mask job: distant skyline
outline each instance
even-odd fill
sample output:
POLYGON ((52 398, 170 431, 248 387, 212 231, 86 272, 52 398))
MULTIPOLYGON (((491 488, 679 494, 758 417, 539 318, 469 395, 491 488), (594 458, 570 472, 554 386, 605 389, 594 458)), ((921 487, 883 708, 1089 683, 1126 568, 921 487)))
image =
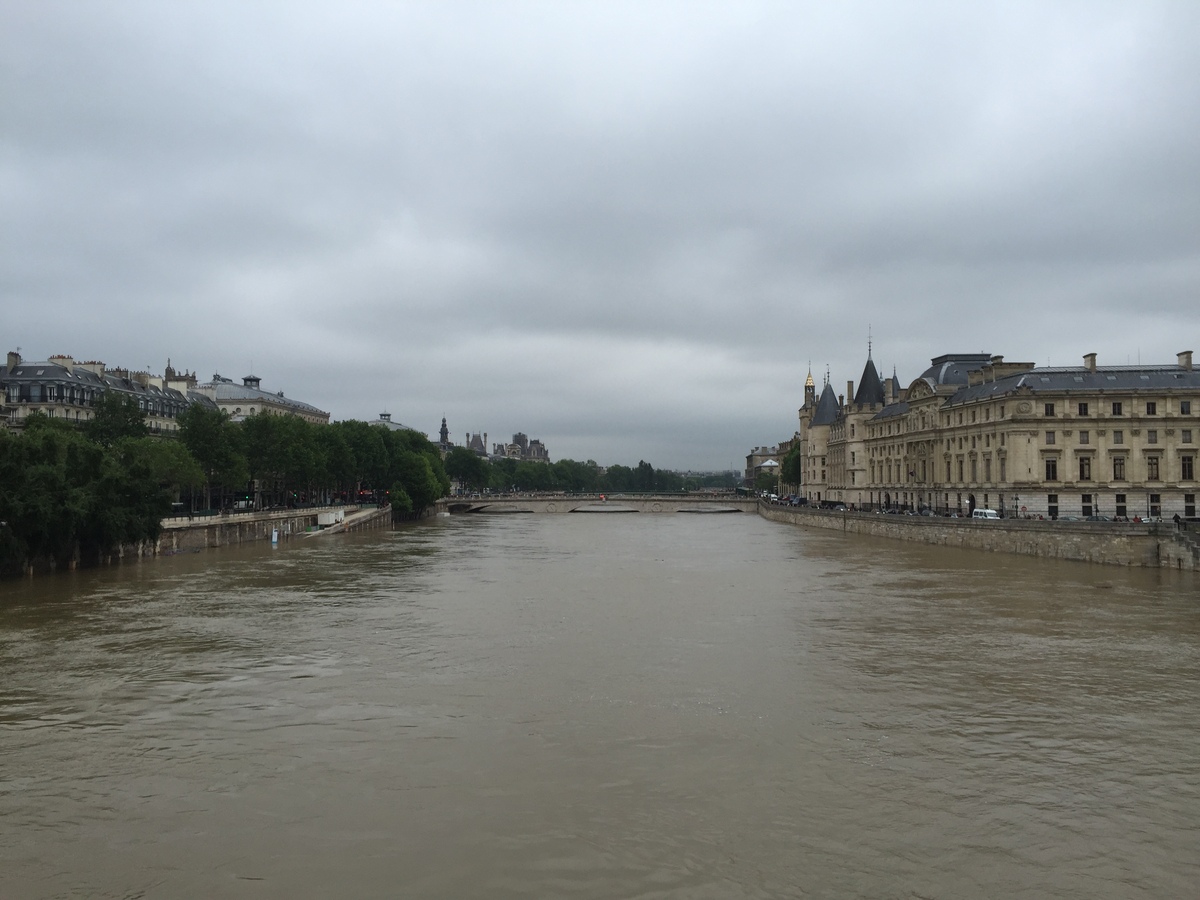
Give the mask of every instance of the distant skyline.
POLYGON ((741 466, 748 451, 792 435, 808 369, 839 392, 863 373, 869 334, 880 374, 911 382, 940 353, 985 352, 1044 365, 1076 365, 1091 351, 1101 365, 1174 362, 1176 352, 1200 348, 1200 5, 1188 2, 804 3, 289 3, 0 2, 0 339, 29 360, 60 353, 160 373, 165 365, 238 379, 249 374, 340 419, 391 417, 435 437, 444 414, 454 440, 485 430, 494 443, 520 431, 544 441, 553 457, 703 471, 741 466))

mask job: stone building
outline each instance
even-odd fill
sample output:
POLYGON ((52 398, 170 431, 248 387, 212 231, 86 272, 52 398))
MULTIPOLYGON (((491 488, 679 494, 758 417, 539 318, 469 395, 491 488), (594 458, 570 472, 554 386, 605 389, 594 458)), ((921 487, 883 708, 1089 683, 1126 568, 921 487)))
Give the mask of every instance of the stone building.
POLYGON ((527 461, 544 462, 550 462, 548 451, 542 442, 537 439, 530 440, 524 433, 516 433, 509 444, 493 444, 492 458, 509 458, 527 461))
POLYGON ((806 494, 812 502, 840 502, 864 508, 928 509, 938 513, 968 515, 977 507, 994 508, 1006 516, 1153 518, 1196 515, 1198 439, 1200 435, 1200 373, 1194 369, 1191 350, 1178 354, 1176 365, 1098 366, 1096 354, 1087 354, 1079 367, 1037 367, 1031 363, 1010 363, 989 354, 949 354, 933 359, 929 368, 903 391, 887 388, 882 406, 874 389, 850 402, 834 397, 827 383, 819 401, 810 383, 800 415, 806 494))
POLYGON ((285 397, 282 391, 272 392, 261 389, 261 379, 253 375, 245 376, 240 385, 215 373, 211 381, 197 386, 197 390, 211 398, 220 409, 228 413, 232 421, 241 421, 248 417, 256 415, 294 415, 314 424, 328 424, 330 414, 306 403, 285 397))
POLYGON ((169 362, 163 377, 121 368, 109 368, 99 361, 80 362, 67 355, 55 355, 44 361, 24 361, 18 353, 9 351, 5 367, 0 373, 0 398, 7 427, 20 430, 29 415, 36 411, 48 416, 80 424, 92 419, 94 405, 103 393, 113 391, 132 398, 145 414, 147 428, 151 434, 173 434, 177 429, 177 417, 194 402, 212 406, 211 400, 194 390, 194 376, 177 376, 169 362))

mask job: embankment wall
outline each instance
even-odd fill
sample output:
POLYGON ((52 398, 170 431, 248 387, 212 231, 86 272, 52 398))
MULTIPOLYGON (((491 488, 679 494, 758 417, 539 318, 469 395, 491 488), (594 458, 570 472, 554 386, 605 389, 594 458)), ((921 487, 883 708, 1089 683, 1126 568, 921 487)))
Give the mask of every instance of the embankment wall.
POLYGON ((1172 523, 1137 523, 946 519, 937 517, 882 515, 872 513, 838 512, 780 506, 761 502, 758 514, 770 520, 787 524, 939 545, 1124 566, 1161 567, 1198 571, 1196 548, 1174 530, 1172 523))
POLYGON ((278 529, 281 540, 306 531, 308 527, 317 524, 317 510, 272 511, 213 516, 203 519, 175 519, 166 521, 159 539, 152 551, 153 555, 217 547, 265 539, 269 540, 274 529, 278 529))

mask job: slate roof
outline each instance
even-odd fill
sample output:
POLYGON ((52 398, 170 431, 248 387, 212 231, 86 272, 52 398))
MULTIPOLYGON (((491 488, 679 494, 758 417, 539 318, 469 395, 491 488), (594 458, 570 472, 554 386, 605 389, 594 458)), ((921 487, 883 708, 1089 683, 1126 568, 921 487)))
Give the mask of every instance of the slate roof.
POLYGON ((830 425, 836 421, 840 412, 838 402, 831 385, 826 383, 817 404, 816 410, 811 421, 811 426, 830 425))
POLYGON ((855 405, 866 405, 873 404, 882 405, 887 401, 884 388, 873 361, 869 356, 853 400, 855 405))
POLYGON ((931 360, 931 365, 918 377, 928 382, 931 386, 952 385, 966 385, 968 381, 968 373, 976 370, 992 361, 992 355, 985 353, 975 354, 946 354, 931 360))
MULTIPOLYGON (((212 388, 218 401, 233 401, 256 402, 268 401, 297 411, 301 411, 318 416, 328 416, 328 413, 310 404, 284 397, 282 392, 272 392, 244 384, 239 385, 229 379, 215 374, 213 381, 203 387, 212 388)), ((259 381, 252 376, 247 376, 247 380, 259 381)))
POLYGON ((1021 388, 1026 388, 1035 393, 1045 392, 1060 393, 1077 391, 1087 393, 1105 392, 1116 393, 1188 391, 1195 392, 1200 391, 1200 370, 1186 370, 1176 366, 1150 366, 1098 367, 1094 372, 1080 367, 1053 367, 1039 368, 997 379, 993 382, 962 388, 949 399, 946 405, 957 405, 1012 393, 1021 388))

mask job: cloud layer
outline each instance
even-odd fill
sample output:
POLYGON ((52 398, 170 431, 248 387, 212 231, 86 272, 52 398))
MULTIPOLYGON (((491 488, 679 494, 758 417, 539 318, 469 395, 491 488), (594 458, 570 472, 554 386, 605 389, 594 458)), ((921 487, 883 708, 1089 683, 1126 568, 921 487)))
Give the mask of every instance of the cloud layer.
POLYGON ((1196 343, 1200 289, 1200 57, 1194 51, 1200 8, 1188 3, 804 4, 788 3, 34 4, 0 1, 0 334, 29 359, 62 353, 160 372, 164 364, 235 377, 248 374, 343 418, 393 417, 434 435, 444 414, 457 441, 477 430, 498 441, 519 430, 545 441, 553 457, 700 469, 739 466, 749 448, 792 435, 807 366, 839 387, 862 372, 870 328, 877 365, 910 380, 943 351, 985 351, 1045 363, 1167 361, 1196 343))

